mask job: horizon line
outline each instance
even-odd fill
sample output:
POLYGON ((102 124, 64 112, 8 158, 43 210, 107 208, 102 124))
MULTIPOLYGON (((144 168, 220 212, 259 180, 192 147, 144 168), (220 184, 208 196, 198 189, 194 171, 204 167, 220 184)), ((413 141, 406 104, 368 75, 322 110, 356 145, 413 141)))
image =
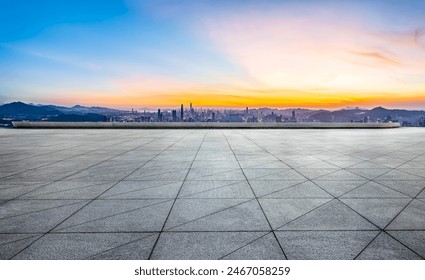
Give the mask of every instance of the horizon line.
MULTIPOLYGON (((389 110, 396 110, 419 111, 425 111, 425 109, 409 109, 398 107, 385 107, 382 105, 365 107, 361 106, 349 106, 333 108, 309 107, 278 107, 258 106, 257 107, 243 106, 238 107, 238 106, 196 106, 196 104, 192 104, 193 108, 208 109, 231 110, 246 110, 247 107, 249 111, 250 110, 258 110, 262 109, 281 110, 306 110, 317 111, 321 110, 330 111, 337 111, 346 109, 350 109, 371 110, 377 108, 383 108, 389 110)), ((127 111, 136 110, 134 111, 144 110, 148 111, 149 110, 155 111, 159 109, 164 110, 169 110, 180 109, 181 104, 186 108, 190 108, 190 105, 185 105, 185 103, 181 103, 178 105, 173 106, 141 107, 134 106, 132 107, 115 107, 107 105, 87 105, 83 103, 72 105, 66 105, 50 103, 39 103, 19 101, 12 101, 10 102, 3 102, 0 106, 1 106, 13 103, 23 103, 28 105, 41 106, 57 106, 71 108, 76 106, 89 107, 97 107, 110 109, 117 110, 127 111)))

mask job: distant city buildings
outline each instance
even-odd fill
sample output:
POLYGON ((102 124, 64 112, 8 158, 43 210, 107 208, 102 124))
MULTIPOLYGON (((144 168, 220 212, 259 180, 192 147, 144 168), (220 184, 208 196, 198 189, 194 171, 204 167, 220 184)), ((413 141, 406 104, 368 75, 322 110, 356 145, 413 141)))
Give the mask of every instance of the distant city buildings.
MULTIPOLYGON (((280 123, 285 122, 355 122, 359 123, 382 122, 392 122, 397 121, 401 123, 405 126, 425 126, 425 116, 413 120, 397 116, 385 115, 381 117, 374 117, 364 114, 359 114, 357 118, 346 118, 330 111, 324 113, 319 111, 316 115, 311 114, 312 110, 302 109, 282 109, 258 108, 250 109, 246 107, 240 110, 236 109, 221 109, 197 108, 191 101, 186 109, 182 103, 179 108, 163 109, 158 109, 155 113, 144 110, 141 114, 137 110, 131 109, 131 113, 124 115, 107 117, 109 121, 140 122, 248 122, 267 123, 276 122, 280 123)), ((346 110, 362 110, 358 108, 350 108, 346 110)))

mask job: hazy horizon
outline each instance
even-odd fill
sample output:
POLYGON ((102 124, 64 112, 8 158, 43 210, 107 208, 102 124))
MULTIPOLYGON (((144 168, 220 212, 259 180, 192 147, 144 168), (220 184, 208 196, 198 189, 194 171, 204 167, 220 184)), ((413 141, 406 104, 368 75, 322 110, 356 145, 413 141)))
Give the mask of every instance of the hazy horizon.
MULTIPOLYGON (((365 107, 353 106, 349 106, 337 108, 319 108, 297 107, 275 107, 265 106, 257 107, 253 106, 251 107, 247 106, 243 107, 228 107, 206 106, 198 106, 192 103, 192 105, 195 109, 228 110, 246 110, 246 108, 254 110, 262 109, 279 110, 323 110, 334 111, 354 109, 367 110, 371 110, 375 108, 380 107, 390 110, 412 110, 425 111, 424 108, 415 109, 411 109, 398 107, 397 108, 381 106, 365 107)), ((50 104, 37 103, 20 101, 18 100, 13 101, 4 103, 0 102, 0 106, 3 105, 20 102, 36 106, 51 106, 66 107, 71 108, 75 106, 94 107, 102 107, 110 109, 118 110, 131 111, 132 109, 137 111, 144 110, 155 112, 159 109, 164 110, 169 110, 180 109, 181 104, 173 106, 145 107, 140 107, 136 106, 130 107, 98 106, 100 105, 92 104, 85 105, 79 104, 73 104, 69 105, 48 103, 50 104)), ((183 103, 184 108, 185 110, 190 108, 190 103, 183 103)))
POLYGON ((4 4, 0 14, 0 90, 0 102, 7 103, 22 99, 24 103, 95 106, 125 109, 150 108, 176 108, 182 103, 205 108, 243 108, 247 107, 296 108, 336 110, 348 107, 372 108, 377 107, 424 110, 425 103, 425 1, 419 1, 313 0, 259 1, 188 1, 161 0, 155 1, 59 1, 48 0, 44 1, 10 1, 4 4))

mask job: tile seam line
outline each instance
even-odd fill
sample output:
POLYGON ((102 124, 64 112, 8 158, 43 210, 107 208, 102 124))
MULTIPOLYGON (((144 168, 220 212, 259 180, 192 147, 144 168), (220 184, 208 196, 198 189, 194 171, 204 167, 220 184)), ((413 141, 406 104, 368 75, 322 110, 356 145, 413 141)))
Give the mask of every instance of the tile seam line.
MULTIPOLYGON (((132 141, 135 139, 139 138, 140 137, 136 137, 129 140, 127 140, 117 143, 101 148, 90 151, 89 151, 76 155, 60 160, 56 161, 43 165, 33 168, 32 168, 22 171, 12 174, 5 176, 0 178, 0 180, 6 179, 9 177, 10 177, 21 174, 25 172, 37 170, 37 169, 45 167, 56 164, 60 162, 61 162, 72 159, 79 156, 85 155, 91 152, 95 152, 109 147, 113 147, 113 146, 122 144, 128 142, 132 141)), ((75 147, 79 147, 81 145, 79 145, 75 147)), ((119 138, 117 137, 118 138, 113 138, 115 139, 119 138)))
POLYGON ((165 219, 161 229, 156 240, 155 241, 150 253, 147 259, 151 260, 152 257, 155 249, 164 230, 167 222, 173 209, 179 195, 188 176, 192 167, 193 163, 195 160, 201 148, 202 144, 203 144, 208 133, 208 131, 205 131, 205 133, 203 137, 195 155, 191 163, 184 179, 177 193, 165 219))
MULTIPOLYGON (((79 209, 74 213, 69 216, 60 223, 53 228, 47 233, 49 233, 53 231, 62 224, 66 221, 84 208, 91 203, 96 200, 105 193, 114 187, 121 182, 134 173, 145 165, 152 160, 158 156, 163 152, 167 150, 171 147, 177 143, 189 134, 186 134, 177 141, 172 144, 160 152, 154 157, 147 162, 143 163, 140 167, 135 170, 122 179, 117 182, 107 189, 94 198, 90 200, 89 201, 89 202, 79 209)), ((165 199, 164 200, 154 204, 159 204, 168 202, 170 200, 165 199)), ((153 206, 148 204, 147 208, 148 207, 153 206)), ((141 208, 145 208, 145 207, 141 207, 141 208)))
POLYGON ((288 258, 282 246, 282 245, 277 237, 271 224, 266 214, 265 213, 263 208, 259 201, 259 200, 252 187, 246 175, 241 166, 237 157, 224 132, 221 129, 221 132, 227 143, 235 158, 238 163, 239 167, 243 174, 254 196, 256 201, 262 212, 269 226, 271 231, 283 254, 286 260, 288 258))
MULTIPOLYGON (((321 189, 326 192, 330 195, 335 199, 342 203, 356 213, 365 219, 376 227, 382 231, 386 228, 382 229, 361 214, 356 211, 339 199, 341 196, 346 194, 366 184, 370 181, 372 181, 372 180, 365 178, 368 181, 361 185, 337 197, 333 195, 316 183, 302 174, 297 171, 290 166, 292 169, 301 175, 321 189)), ((275 156, 266 149, 265 149, 259 145, 247 136, 239 133, 241 136, 245 137, 260 148, 262 149, 269 154, 275 157, 275 156)), ((291 222, 298 219, 300 217, 297 217, 297 218, 291 221, 280 227, 278 228, 280 228, 291 222)), ((411 159, 412 160, 423 155, 424 153, 423 153, 411 159)), ((416 144, 407 146, 408 147, 413 146, 418 144, 416 144)), ((385 173, 384 174, 391 171, 391 169, 385 173)), ((404 164, 406 163, 404 163, 399 165, 399 166, 404 164)), ((417 195, 417 197, 420 193, 420 191, 417 195)), ((391 220, 390 224, 393 221, 391 220)), ((401 211, 405 209, 403 208, 401 211)), ((422 143, 423 141, 419 142, 422 143)), ((327 162, 324 160, 323 160, 323 161, 327 162)), ((411 202, 407 203, 410 204, 410 203, 411 202)), ((324 205, 319 206, 320 207, 324 205)), ((408 205, 404 206, 407 207, 407 206, 408 205)), ((344 169, 346 168, 341 168, 344 169)), ((387 226, 389 225, 388 223, 387 226)))
MULTIPOLYGON (((47 184, 43 184, 35 189, 28 192, 26 192, 11 199, 1 202, 0 205, 2 205, 10 201, 12 201, 21 197, 29 194, 38 190, 42 188, 58 182, 81 172, 83 170, 79 170, 79 171, 63 177, 52 182, 48 182, 47 184)), ((135 148, 129 150, 97 163, 86 168, 87 169, 97 166, 110 160, 120 156, 128 152, 130 152, 143 146, 151 143, 158 139, 159 139, 164 136, 163 135, 153 140, 143 144, 135 148)), ((96 150, 87 152, 80 155, 85 155, 91 152, 98 151, 103 149, 106 147, 103 147, 96 150)), ((130 139, 132 140, 128 140, 118 143, 121 144, 127 142, 133 141, 133 140, 141 137, 137 137, 135 138, 130 139)), ((107 146, 109 147, 113 146, 112 144, 111 146, 107 146)))
MULTIPOLYGON (((93 201, 95 200, 93 199, 86 204, 84 205, 69 216, 60 222, 55 226, 52 228, 47 232, 43 233, 40 237, 35 240, 18 252, 11 257, 10 259, 14 259, 14 258, 34 244, 36 242, 42 238, 47 234, 51 232, 57 227, 67 220, 72 216, 73 216, 82 209, 93 201)), ((101 162, 95 165, 93 166, 95 166, 102 163, 126 153, 134 150, 148 144, 153 142, 162 137, 164 136, 162 134, 161 136, 156 138, 153 140, 138 146, 135 148, 129 150, 113 157, 107 160, 101 162)), ((133 139, 128 141, 124 141, 124 142, 128 142, 138 138, 140 138, 141 137, 137 137, 133 139)), ((109 188, 108 190, 120 182, 119 180, 118 182, 109 188)), ((180 140, 190 134, 187 134, 178 140, 180 140)), ((66 178, 73 175, 68 175, 70 176, 63 177, 66 178)), ((99 196, 103 194, 102 192, 99 196)), ((170 135, 171 133, 167 134, 170 135)), ((178 142, 173 143, 174 144, 178 142)), ((145 164, 148 162, 144 163, 145 164)), ((56 180, 59 181, 61 180, 56 180)))

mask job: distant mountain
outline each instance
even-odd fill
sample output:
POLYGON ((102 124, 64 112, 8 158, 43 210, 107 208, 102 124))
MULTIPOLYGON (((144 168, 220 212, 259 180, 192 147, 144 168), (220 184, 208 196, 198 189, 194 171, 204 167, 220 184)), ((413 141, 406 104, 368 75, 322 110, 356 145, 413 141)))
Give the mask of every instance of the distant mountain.
POLYGON ((323 122, 340 122, 361 121, 367 116, 372 122, 378 119, 383 120, 390 116, 392 120, 397 120, 399 119, 411 121, 425 115, 425 111, 413 110, 387 109, 382 107, 377 107, 370 110, 366 109, 354 108, 345 109, 334 111, 321 111, 311 115, 310 118, 323 122))
POLYGON ((74 114, 79 115, 90 114, 109 115, 113 115, 118 114, 127 113, 127 111, 95 106, 89 107, 78 105, 71 107, 60 106, 54 105, 32 104, 31 103, 27 104, 22 102, 11 102, 13 103, 5 104, 0 106, 0 116, 41 116, 52 116, 64 114, 74 114))
POLYGON ((5 119, 8 123, 11 120, 21 120, 44 121, 77 121, 75 122, 84 121, 105 121, 109 118, 105 116, 123 113, 126 111, 118 110, 100 107, 86 107, 78 105, 70 108, 68 107, 52 105, 30 104, 26 104, 22 102, 11 102, 13 103, 5 104, 0 106, 0 119, 5 119))
POLYGON ((366 109, 352 108, 354 109, 350 108, 348 109, 343 109, 336 111, 326 111, 324 110, 314 114, 310 116, 310 118, 324 122, 341 121, 345 122, 349 122, 352 120, 362 120, 368 110, 366 109))
POLYGON ((388 116, 392 116, 393 118, 398 117, 405 117, 409 118, 424 115, 425 111, 415 110, 411 110, 391 109, 386 109, 382 107, 376 107, 369 111, 368 114, 372 117, 388 116))
POLYGON ((107 118, 103 115, 91 113, 87 114, 64 114, 50 118, 49 117, 49 121, 62 122, 102 122, 107 121, 107 118))
POLYGON ((64 113, 71 114, 89 114, 87 113, 101 114, 110 115, 112 114, 123 113, 127 111, 102 107, 92 106, 94 107, 89 107, 78 105, 76 105, 72 107, 68 107, 52 105, 44 105, 62 112, 64 113))
POLYGON ((30 116, 49 116, 62 114, 62 112, 48 106, 37 106, 26 104, 22 102, 14 102, 0 106, 0 115, 7 116, 25 115, 30 116))

